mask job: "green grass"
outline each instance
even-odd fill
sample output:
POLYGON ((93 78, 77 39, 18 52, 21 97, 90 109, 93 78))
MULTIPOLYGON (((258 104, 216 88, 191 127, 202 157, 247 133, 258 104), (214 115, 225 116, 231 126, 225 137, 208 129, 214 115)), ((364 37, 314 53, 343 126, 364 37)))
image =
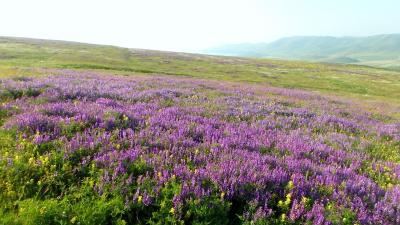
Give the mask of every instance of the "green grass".
POLYGON ((92 70, 103 70, 114 73, 129 74, 154 74, 175 75, 227 81, 254 83, 271 86, 317 91, 324 94, 341 96, 376 102, 383 102, 396 106, 400 106, 400 72, 364 66, 315 63, 292 61, 222 57, 191 54, 141 50, 97 45, 57 41, 49 41, 30 39, 0 38, 0 77, 6 77, 20 75, 39 75, 44 73, 42 68, 60 68, 92 70))

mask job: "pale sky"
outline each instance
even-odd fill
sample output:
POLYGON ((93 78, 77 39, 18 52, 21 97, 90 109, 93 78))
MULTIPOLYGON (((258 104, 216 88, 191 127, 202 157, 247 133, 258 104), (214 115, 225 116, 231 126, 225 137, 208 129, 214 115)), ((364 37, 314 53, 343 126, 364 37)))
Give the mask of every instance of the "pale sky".
POLYGON ((400 33, 400 0, 196 0, 68 0, 0 0, 0 36, 12 36, 53 39, 115 45, 125 47, 180 51, 195 51, 206 48, 226 44, 249 42, 269 42, 281 37, 299 35, 361 36, 386 33, 400 33))

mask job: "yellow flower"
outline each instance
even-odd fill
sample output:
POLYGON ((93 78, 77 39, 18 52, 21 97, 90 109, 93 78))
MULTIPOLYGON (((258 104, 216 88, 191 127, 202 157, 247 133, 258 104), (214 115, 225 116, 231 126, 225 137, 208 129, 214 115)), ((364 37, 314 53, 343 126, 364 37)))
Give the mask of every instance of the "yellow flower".
POLYGON ((46 165, 47 164, 49 159, 48 156, 43 157, 45 156, 40 156, 40 159, 43 165, 46 165))
POLYGON ((166 204, 165 201, 163 201, 160 203, 160 207, 163 208, 164 208, 166 204))
POLYGON ((283 213, 281 216, 281 220, 282 222, 286 220, 286 214, 283 213))
POLYGON ((44 214, 45 210, 46 212, 46 207, 42 207, 40 210, 40 214, 44 214))
POLYGON ((303 204, 307 204, 309 200, 307 197, 303 196, 301 200, 301 201, 303 204))
POLYGON ((33 157, 30 157, 28 163, 30 164, 34 164, 35 160, 33 157))
POLYGON ((389 167, 385 166, 384 167, 384 171, 386 172, 390 172, 391 170, 389 167))
POLYGON ((169 212, 172 214, 176 213, 175 212, 175 209, 172 207, 169 212))
POLYGON ((139 204, 142 203, 142 196, 139 195, 138 198, 138 202, 139 204))
POLYGON ((221 195, 221 199, 223 199, 225 195, 225 192, 222 192, 221 195))
POLYGON ((288 186, 287 186, 289 190, 293 189, 294 185, 293 181, 289 181, 288 184, 288 186))
POLYGON ((75 215, 70 221, 73 225, 76 221, 77 219, 77 218, 75 215))
POLYGON ((290 193, 286 195, 285 205, 289 205, 291 202, 291 194, 290 193))

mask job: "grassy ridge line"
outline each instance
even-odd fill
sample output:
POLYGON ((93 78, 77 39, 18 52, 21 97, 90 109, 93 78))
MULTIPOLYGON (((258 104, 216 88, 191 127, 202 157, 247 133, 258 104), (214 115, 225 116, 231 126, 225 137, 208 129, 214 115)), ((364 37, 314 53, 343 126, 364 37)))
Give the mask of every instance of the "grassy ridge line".
POLYGON ((342 96, 362 99, 370 101, 386 102, 391 104, 400 105, 400 72, 386 70, 363 66, 310 63, 298 61, 289 61, 212 56, 193 54, 165 52, 122 48, 110 46, 95 45, 58 41, 51 41, 31 39, 0 38, 0 73, 4 76, 11 76, 19 74, 41 73, 36 68, 60 68, 105 70, 120 73, 133 73, 175 75, 229 81, 265 84, 278 87, 295 88, 342 96))
POLYGON ((289 59, 308 60, 322 62, 345 63, 349 64, 368 65, 387 68, 395 67, 400 65, 400 34, 387 34, 383 35, 377 35, 365 37, 340 37, 318 36, 302 36, 282 38, 276 41, 269 43, 241 44, 226 45, 204 51, 216 54, 229 55, 263 57, 271 57, 285 59, 289 59))

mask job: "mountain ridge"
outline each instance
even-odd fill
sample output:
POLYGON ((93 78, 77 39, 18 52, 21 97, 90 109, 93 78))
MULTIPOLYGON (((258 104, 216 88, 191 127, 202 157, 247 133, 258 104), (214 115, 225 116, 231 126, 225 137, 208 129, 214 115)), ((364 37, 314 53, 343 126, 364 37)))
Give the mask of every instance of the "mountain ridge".
POLYGON ((336 63, 342 63, 359 64, 386 67, 391 67, 400 66, 400 34, 383 34, 374 36, 356 37, 346 36, 342 37, 326 36, 301 36, 285 37, 269 43, 246 43, 227 45, 222 46, 205 50, 204 53, 218 55, 225 55, 251 57, 289 59, 314 61, 336 63))

